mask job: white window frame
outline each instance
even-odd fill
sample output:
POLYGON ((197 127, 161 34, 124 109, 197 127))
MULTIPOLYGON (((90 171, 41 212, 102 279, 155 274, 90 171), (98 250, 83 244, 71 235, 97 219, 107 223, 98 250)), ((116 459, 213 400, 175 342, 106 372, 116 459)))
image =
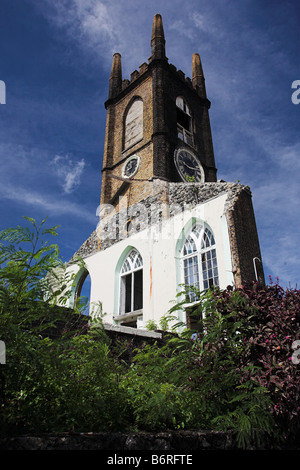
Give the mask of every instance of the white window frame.
MULTIPOLYGON (((130 250, 130 251, 123 262, 120 272, 120 294, 119 311, 119 315, 127 315, 133 312, 140 312, 143 307, 143 292, 142 295, 141 304, 141 308, 137 309, 134 308, 135 294, 135 282, 136 278, 135 273, 143 270, 143 261, 141 256, 139 252, 134 248, 130 250), (125 278, 131 274, 131 282, 130 303, 131 307, 129 311, 125 311, 126 309, 126 294, 127 296, 126 288, 126 282, 125 278)), ((143 276, 142 278, 142 284, 143 282, 143 276)))
MULTIPOLYGON (((208 289, 213 286, 219 286, 219 277, 216 245, 213 233, 211 229, 197 221, 193 226, 185 238, 181 251, 181 268, 184 285, 189 286, 194 286, 199 289, 200 292, 208 289), (194 250, 187 252, 188 242, 194 245, 194 250), (188 281, 188 277, 193 277, 194 275, 196 282, 192 283, 188 281), (187 260, 193 260, 196 262, 188 266, 187 264, 187 260), (191 267, 197 267, 197 269, 192 272, 191 267)), ((196 300, 195 296, 192 292, 190 295, 190 301, 192 302, 196 300)))

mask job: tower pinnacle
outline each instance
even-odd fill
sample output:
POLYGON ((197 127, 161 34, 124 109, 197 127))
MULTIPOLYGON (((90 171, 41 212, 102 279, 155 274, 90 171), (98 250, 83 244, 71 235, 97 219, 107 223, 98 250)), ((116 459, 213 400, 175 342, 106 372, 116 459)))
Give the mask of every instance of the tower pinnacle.
POLYGON ((202 98, 206 98, 206 93, 205 82, 202 65, 201 61, 200 56, 198 53, 194 53, 192 57, 192 81, 194 88, 198 87, 199 93, 202 98))
POLYGON ((121 56, 119 53, 115 53, 113 57, 113 59, 110 78, 109 85, 109 98, 113 98, 114 97, 121 91, 122 87, 122 71, 121 60, 121 56))
POLYGON ((154 16, 152 29, 151 46, 151 56, 152 60, 155 59, 164 59, 166 58, 165 53, 165 39, 163 27, 162 18, 160 14, 157 14, 154 16))

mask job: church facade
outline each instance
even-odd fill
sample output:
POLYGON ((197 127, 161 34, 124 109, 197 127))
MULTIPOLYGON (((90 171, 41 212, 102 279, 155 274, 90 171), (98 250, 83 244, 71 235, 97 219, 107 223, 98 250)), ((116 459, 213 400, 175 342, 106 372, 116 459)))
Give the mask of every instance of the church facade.
MULTIPOLYGON (((90 306, 101 301, 106 323, 144 329, 149 321, 159 322, 171 307, 170 303, 185 286, 193 286, 203 291, 215 285, 222 288, 264 278, 259 242, 249 186, 217 180, 217 175, 209 117, 210 102, 207 97, 202 66, 199 54, 195 53, 191 59, 192 71, 191 79, 171 64, 166 56, 165 39, 161 15, 157 14, 153 20, 150 58, 131 74, 130 80, 123 79, 120 53, 114 54, 109 85, 109 96, 105 104, 107 115, 103 160, 99 223, 96 229, 74 255, 68 268, 77 275, 70 303, 71 307, 79 293, 85 277, 89 274, 91 281, 90 306), (85 268, 79 268, 76 256, 84 258, 85 268)), ((187 322, 187 309, 183 309, 177 320, 187 322)), ((191 295, 187 306, 194 303, 191 295)))

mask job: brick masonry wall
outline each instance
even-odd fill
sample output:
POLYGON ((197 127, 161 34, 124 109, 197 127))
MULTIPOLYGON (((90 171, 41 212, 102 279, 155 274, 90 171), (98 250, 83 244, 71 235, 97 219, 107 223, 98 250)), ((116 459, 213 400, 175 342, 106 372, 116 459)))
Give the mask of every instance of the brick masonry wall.
MULTIPOLYGON (((176 69, 171 63, 168 68, 167 81, 166 87, 168 92, 168 96, 166 102, 168 134, 170 141, 170 159, 169 166, 171 167, 173 163, 173 154, 179 143, 181 147, 186 145, 177 139, 177 116, 175 103, 178 96, 183 97, 190 109, 192 117, 194 142, 194 146, 192 149, 198 156, 204 168, 205 174, 205 181, 210 182, 214 182, 217 180, 211 131, 209 115, 209 111, 210 104, 209 100, 201 98, 193 87, 190 79, 181 71, 176 69)), ((177 173, 174 168, 174 173, 171 179, 175 180, 177 173)))
POLYGON ((258 279, 264 283, 264 274, 261 259, 261 255, 256 224, 250 191, 248 189, 241 192, 238 197, 233 198, 227 209, 226 215, 228 224, 232 258, 232 262, 234 269, 235 281, 238 286, 255 279, 255 274, 254 263, 255 261, 258 279))
MULTIPOLYGON (((153 176, 153 151, 152 142, 153 124, 152 114, 153 110, 152 105, 152 83, 151 76, 147 75, 143 81, 130 90, 115 103, 110 105, 107 112, 107 120, 106 127, 103 166, 104 167, 102 185, 101 204, 108 203, 122 185, 121 181, 111 178, 107 178, 106 171, 118 177, 122 177, 122 168, 124 163, 128 157, 134 154, 138 154, 140 158, 140 167, 137 176, 138 179, 147 180, 153 176), (128 148, 124 148, 124 129, 126 116, 130 106, 137 97, 143 98, 143 138, 128 148)), ((130 187, 128 194, 130 205, 147 196, 147 188, 142 181, 136 183, 134 187, 130 187)))
MULTIPOLYGON (((208 110, 210 106, 209 100, 201 98, 196 90, 192 85, 192 81, 173 65, 166 62, 155 61, 148 65, 145 63, 141 65, 139 71, 132 72, 130 80, 123 80, 122 90, 117 97, 107 102, 107 115, 104 152, 101 203, 108 203, 121 187, 122 183, 115 179, 107 178, 107 171, 118 177, 122 177, 122 167, 127 157, 135 153, 141 157, 141 165, 136 178, 143 180, 147 180, 152 177, 157 178, 164 178, 171 181, 178 181, 179 177, 174 164, 174 151, 179 146, 187 145, 177 137, 177 123, 176 96, 183 96, 188 103, 191 110, 195 143, 193 150, 197 153, 204 167, 206 182, 216 182, 216 172, 208 110), (143 100, 143 138, 128 149, 124 148, 125 136, 125 119, 132 103, 137 96, 143 100)), ((149 187, 140 182, 130 187, 130 192, 125 186, 123 192, 127 192, 131 205, 150 195, 147 191, 149 187)))

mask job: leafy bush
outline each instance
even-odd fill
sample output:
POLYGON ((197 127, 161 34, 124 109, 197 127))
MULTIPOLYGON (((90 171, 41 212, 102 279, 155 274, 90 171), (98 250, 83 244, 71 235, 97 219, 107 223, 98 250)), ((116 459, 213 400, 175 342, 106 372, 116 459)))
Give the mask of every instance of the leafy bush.
POLYGON ((110 356, 109 341, 101 325, 101 318, 97 328, 89 328, 85 317, 81 316, 77 308, 73 311, 55 306, 58 299, 64 304, 69 294, 68 284, 73 280, 66 275, 63 263, 59 259, 58 246, 44 241, 44 237, 51 235, 56 236, 56 227, 49 229, 44 228, 45 220, 38 227, 33 219, 26 218, 31 225, 31 230, 27 227, 19 227, 2 231, 0 237, 3 242, 0 247, 0 323, 1 339, 6 345, 6 364, 0 366, 0 424, 2 433, 77 431, 105 430, 122 428, 126 409, 118 384, 119 367, 115 360, 110 356), (60 275, 58 282, 53 284, 53 276, 58 268, 60 275))
POLYGON ((242 364, 256 367, 255 379, 260 385, 266 388, 273 403, 272 414, 278 430, 286 438, 291 438, 299 433, 299 421, 300 401, 299 386, 300 372, 299 365, 293 361, 293 343, 300 340, 300 291, 296 289, 289 289, 285 290, 277 283, 274 285, 264 286, 256 284, 232 291, 228 289, 215 294, 218 301, 218 309, 223 312, 231 308, 232 299, 237 295, 242 299, 243 307, 239 314, 239 316, 247 319, 248 330, 242 339, 246 345, 242 364))
POLYGON ((151 431, 155 431, 184 428, 189 420, 186 402, 188 398, 185 390, 173 381, 168 369, 168 363, 170 355, 169 343, 162 347, 156 344, 152 345, 148 344, 141 348, 137 349, 133 361, 122 382, 121 386, 126 391, 129 404, 131 408, 133 428, 151 431))
MULTIPOLYGON (((197 292, 198 302, 193 305, 193 315, 199 320, 196 332, 185 328, 178 337, 171 336, 164 348, 153 345, 136 351, 134 362, 123 384, 127 389, 135 420, 139 427, 150 429, 182 428, 232 430, 236 433, 238 446, 246 447, 251 444, 258 446, 268 443, 279 442, 281 438, 293 440, 299 430, 299 366, 291 361, 292 342, 299 339, 299 291, 290 289, 285 291, 277 285, 264 286, 255 283, 238 289, 212 290, 203 293, 197 292)), ((186 306, 186 295, 183 300, 176 302, 169 313, 169 318, 173 318, 177 311, 186 306)), ((186 326, 178 323, 174 328, 186 326)))
MULTIPOLYGON (((244 443, 253 437, 257 430, 264 430, 270 436, 282 437, 291 440, 299 434, 299 386, 300 373, 299 366, 292 359, 293 350, 291 345, 300 338, 300 292, 296 289, 284 289, 277 284, 268 286, 255 283, 235 289, 231 287, 221 291, 217 289, 198 295, 201 299, 195 309, 195 315, 202 316, 199 325, 200 334, 198 340, 193 342, 191 358, 186 373, 192 372, 189 378, 192 388, 197 390, 207 403, 213 403, 214 424, 230 423, 229 418, 234 418, 232 426, 236 420, 239 439, 244 443)), ((182 307, 184 301, 176 304, 173 308, 173 312, 182 307)))

